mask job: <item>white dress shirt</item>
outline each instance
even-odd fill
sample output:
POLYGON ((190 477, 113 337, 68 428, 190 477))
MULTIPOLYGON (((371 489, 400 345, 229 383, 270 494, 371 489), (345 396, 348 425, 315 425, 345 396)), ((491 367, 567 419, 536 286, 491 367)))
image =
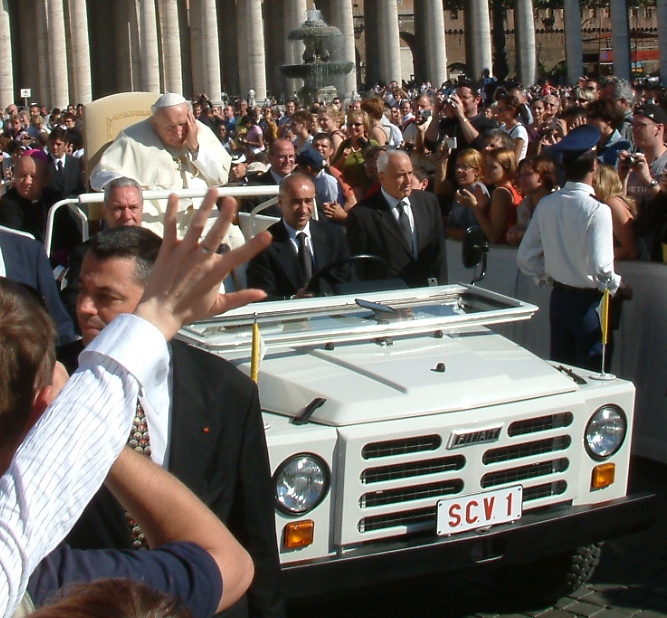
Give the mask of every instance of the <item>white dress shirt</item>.
POLYGON ((61 393, 31 430, 17 451, 9 469, 0 479, 0 614, 6 618, 11 617, 26 588, 28 579, 38 562, 59 544, 78 519, 86 505, 99 488, 127 440, 141 384, 146 390, 168 378, 168 352, 164 338, 158 329, 136 316, 122 315, 109 324, 81 354, 78 368, 61 393))
POLYGON ((305 242, 305 246, 310 252, 314 267, 315 269, 315 259, 313 245, 310 230, 310 225, 309 221, 302 230, 297 230, 289 225, 283 220, 283 223, 287 231, 291 243, 297 255, 299 254, 299 241, 296 235, 302 232, 306 235, 305 242))
POLYGON ((519 268, 526 274, 533 277, 540 283, 555 281, 570 286, 580 288, 596 288, 602 291, 608 288, 612 294, 619 288, 621 279, 614 271, 613 237, 611 209, 605 204, 595 199, 591 185, 577 182, 568 182, 562 189, 543 198, 538 204, 518 251, 517 260, 519 268))

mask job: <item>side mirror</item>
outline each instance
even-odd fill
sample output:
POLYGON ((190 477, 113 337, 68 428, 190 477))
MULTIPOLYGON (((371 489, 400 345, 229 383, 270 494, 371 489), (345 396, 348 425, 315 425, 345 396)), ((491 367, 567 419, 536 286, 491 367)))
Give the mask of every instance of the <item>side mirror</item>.
POLYGON ((480 227, 473 226, 467 229, 463 240, 462 251, 462 261, 465 268, 470 269, 476 269, 481 263, 481 270, 479 274, 475 276, 471 282, 472 285, 482 280, 485 275, 489 250, 489 243, 480 227))

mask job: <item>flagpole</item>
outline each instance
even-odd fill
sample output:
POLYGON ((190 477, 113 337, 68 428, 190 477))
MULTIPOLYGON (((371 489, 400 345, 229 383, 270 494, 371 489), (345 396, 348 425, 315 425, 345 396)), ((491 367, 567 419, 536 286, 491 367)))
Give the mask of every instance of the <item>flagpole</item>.
POLYGON ((250 374, 251 379, 256 383, 258 382, 259 358, 260 344, 259 327, 257 321, 253 322, 252 335, 251 365, 250 374))
POLYGON ((608 287, 603 293, 601 316, 600 314, 601 322, 602 344, 602 351, 601 374, 605 375, 606 356, 608 340, 609 309, 609 303, 610 295, 608 287))

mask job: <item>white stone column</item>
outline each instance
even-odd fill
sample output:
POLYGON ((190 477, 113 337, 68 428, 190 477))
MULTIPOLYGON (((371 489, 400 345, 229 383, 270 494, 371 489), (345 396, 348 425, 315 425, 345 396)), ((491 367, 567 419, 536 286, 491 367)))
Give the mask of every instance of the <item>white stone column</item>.
POLYGON ((610 0, 610 9, 612 29, 612 48, 614 53, 613 70, 614 76, 630 80, 631 76, 631 64, 628 8, 626 0, 610 0))
POLYGON ((202 48, 203 62, 203 71, 204 91, 212 100, 219 100, 222 91, 221 82, 220 51, 218 37, 218 32, 216 0, 202 0, 201 11, 202 48))
POLYGON ((435 87, 439 87, 447 78, 447 59, 446 55, 443 4, 441 0, 415 0, 415 24, 416 44, 421 47, 419 55, 423 60, 423 66, 419 67, 423 73, 423 77, 435 87))
POLYGON ((193 91, 193 96, 197 95, 204 90, 203 63, 201 16, 201 0, 190 0, 190 30, 191 68, 193 91))
MULTIPOLYGON (((290 31, 300 26, 306 19, 306 13, 307 9, 306 0, 285 0, 284 24, 285 52, 286 64, 290 65, 303 63, 302 55, 305 49, 305 44, 301 41, 296 41, 286 40, 290 31)), ((304 84, 303 80, 298 79, 286 78, 286 84, 287 92, 290 97, 295 92, 300 91, 304 84)))
POLYGON ((114 25, 115 39, 112 48, 115 53, 116 67, 127 67, 127 70, 119 71, 118 84, 120 91, 141 90, 140 77, 133 59, 140 56, 140 51, 136 43, 139 37, 136 28, 136 4, 127 0, 114 13, 114 25))
MULTIPOLYGON (((30 88, 32 91, 30 99, 31 101, 36 94, 36 89, 39 82, 39 75, 38 62, 35 62, 34 49, 34 38, 23 35, 25 31, 21 25, 21 36, 18 36, 19 48, 15 57, 16 59, 14 70, 18 69, 18 75, 20 75, 20 82, 17 88, 30 88)), ((25 24, 34 24, 36 21, 36 3, 32 2, 19 2, 13 15, 15 22, 20 25, 25 24)), ((23 103, 22 97, 20 102, 23 103)))
POLYGON ((515 49, 517 70, 517 74, 520 82, 527 86, 535 83, 537 76, 536 44, 535 39, 535 21, 532 0, 516 0, 514 15, 515 19, 515 49))
MULTIPOLYGON (((44 59, 48 58, 48 42, 46 12, 44 0, 38 0, 35 13, 36 19, 35 31, 36 33, 36 44, 38 57, 44 59)), ((38 67, 39 71, 39 103, 45 104, 51 108, 51 102, 50 83, 48 69, 45 62, 40 62, 38 67)), ((6 52, 4 48, 0 51, 1 57, 5 57, 9 60, 0 69, 0 90, 4 87, 5 79, 10 79, 10 85, 14 81, 11 73, 11 48, 6 52), (4 72, 9 67, 9 77, 5 77, 4 72)), ((5 0, 2 5, 7 4, 5 0)))
POLYGON ((667 82, 667 0, 656 0, 658 27, 658 42, 660 58, 660 75, 663 82, 667 82))
POLYGON ((464 15, 467 58, 466 62, 469 77, 476 80, 485 68, 492 71, 492 55, 491 32, 489 5, 487 0, 470 0, 464 15))
POLYGON ((237 94, 243 97, 247 96, 247 92, 250 87, 249 80, 249 70, 248 45, 247 8, 247 0, 237 0, 237 7, 238 43, 239 69, 239 74, 240 92, 237 94))
POLYGON ((163 45, 162 50, 164 64, 165 82, 165 91, 183 94, 183 86, 180 30, 178 8, 178 0, 161 0, 162 34, 163 45))
POLYGON ((51 80, 52 106, 66 107, 69 102, 69 83, 67 65, 67 52, 65 32, 65 17, 63 4, 61 0, 52 0, 47 3, 49 50, 49 64, 51 80))
POLYGON ((343 35, 343 49, 342 60, 352 62, 354 66, 351 72, 346 75, 341 77, 339 81, 342 87, 342 92, 337 93, 347 101, 357 89, 356 49, 355 42, 352 4, 351 0, 331 0, 331 25, 340 29, 343 35))
POLYGON ((155 0, 140 0, 139 4, 140 12, 140 20, 142 63, 142 75, 143 89, 148 92, 160 92, 158 38, 158 33, 156 15, 155 0))
POLYGON ((74 99, 76 103, 87 103, 92 101, 92 82, 90 49, 88 23, 86 0, 69 0, 69 30, 71 34, 72 48, 71 58, 73 71, 74 99))
POLYGON ((581 20, 581 13, 579 0, 564 0, 564 18, 567 74, 567 81, 572 84, 576 83, 583 73, 583 50, 581 20))
POLYGON ((2 0, 0 7, 0 57, 4 58, 0 66, 0 104, 3 110, 11 103, 15 102, 14 86, 12 70, 13 65, 11 43, 11 36, 9 16, 9 0, 2 0))
POLYGON ((398 9, 397 0, 385 0, 379 3, 378 11, 379 11, 378 17, 380 48, 380 79, 386 83, 395 80, 401 84, 402 80, 400 42, 400 38, 398 18, 398 9))
MULTIPOLYGON (((247 29, 248 51, 247 55, 248 59, 248 82, 249 88, 255 91, 257 101, 262 101, 266 99, 266 77, 264 39, 264 33, 262 13, 262 4, 261 0, 241 0, 246 4, 247 18, 246 25, 247 29)), ((241 93, 243 97, 247 96, 247 90, 241 93)))

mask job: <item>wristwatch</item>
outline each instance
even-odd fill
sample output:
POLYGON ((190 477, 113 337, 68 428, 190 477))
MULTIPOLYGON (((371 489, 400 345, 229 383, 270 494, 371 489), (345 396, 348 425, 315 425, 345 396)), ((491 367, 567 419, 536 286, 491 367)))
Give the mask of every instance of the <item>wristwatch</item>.
POLYGON ((655 179, 652 179, 649 185, 651 188, 655 187, 659 185, 659 181, 655 179))

